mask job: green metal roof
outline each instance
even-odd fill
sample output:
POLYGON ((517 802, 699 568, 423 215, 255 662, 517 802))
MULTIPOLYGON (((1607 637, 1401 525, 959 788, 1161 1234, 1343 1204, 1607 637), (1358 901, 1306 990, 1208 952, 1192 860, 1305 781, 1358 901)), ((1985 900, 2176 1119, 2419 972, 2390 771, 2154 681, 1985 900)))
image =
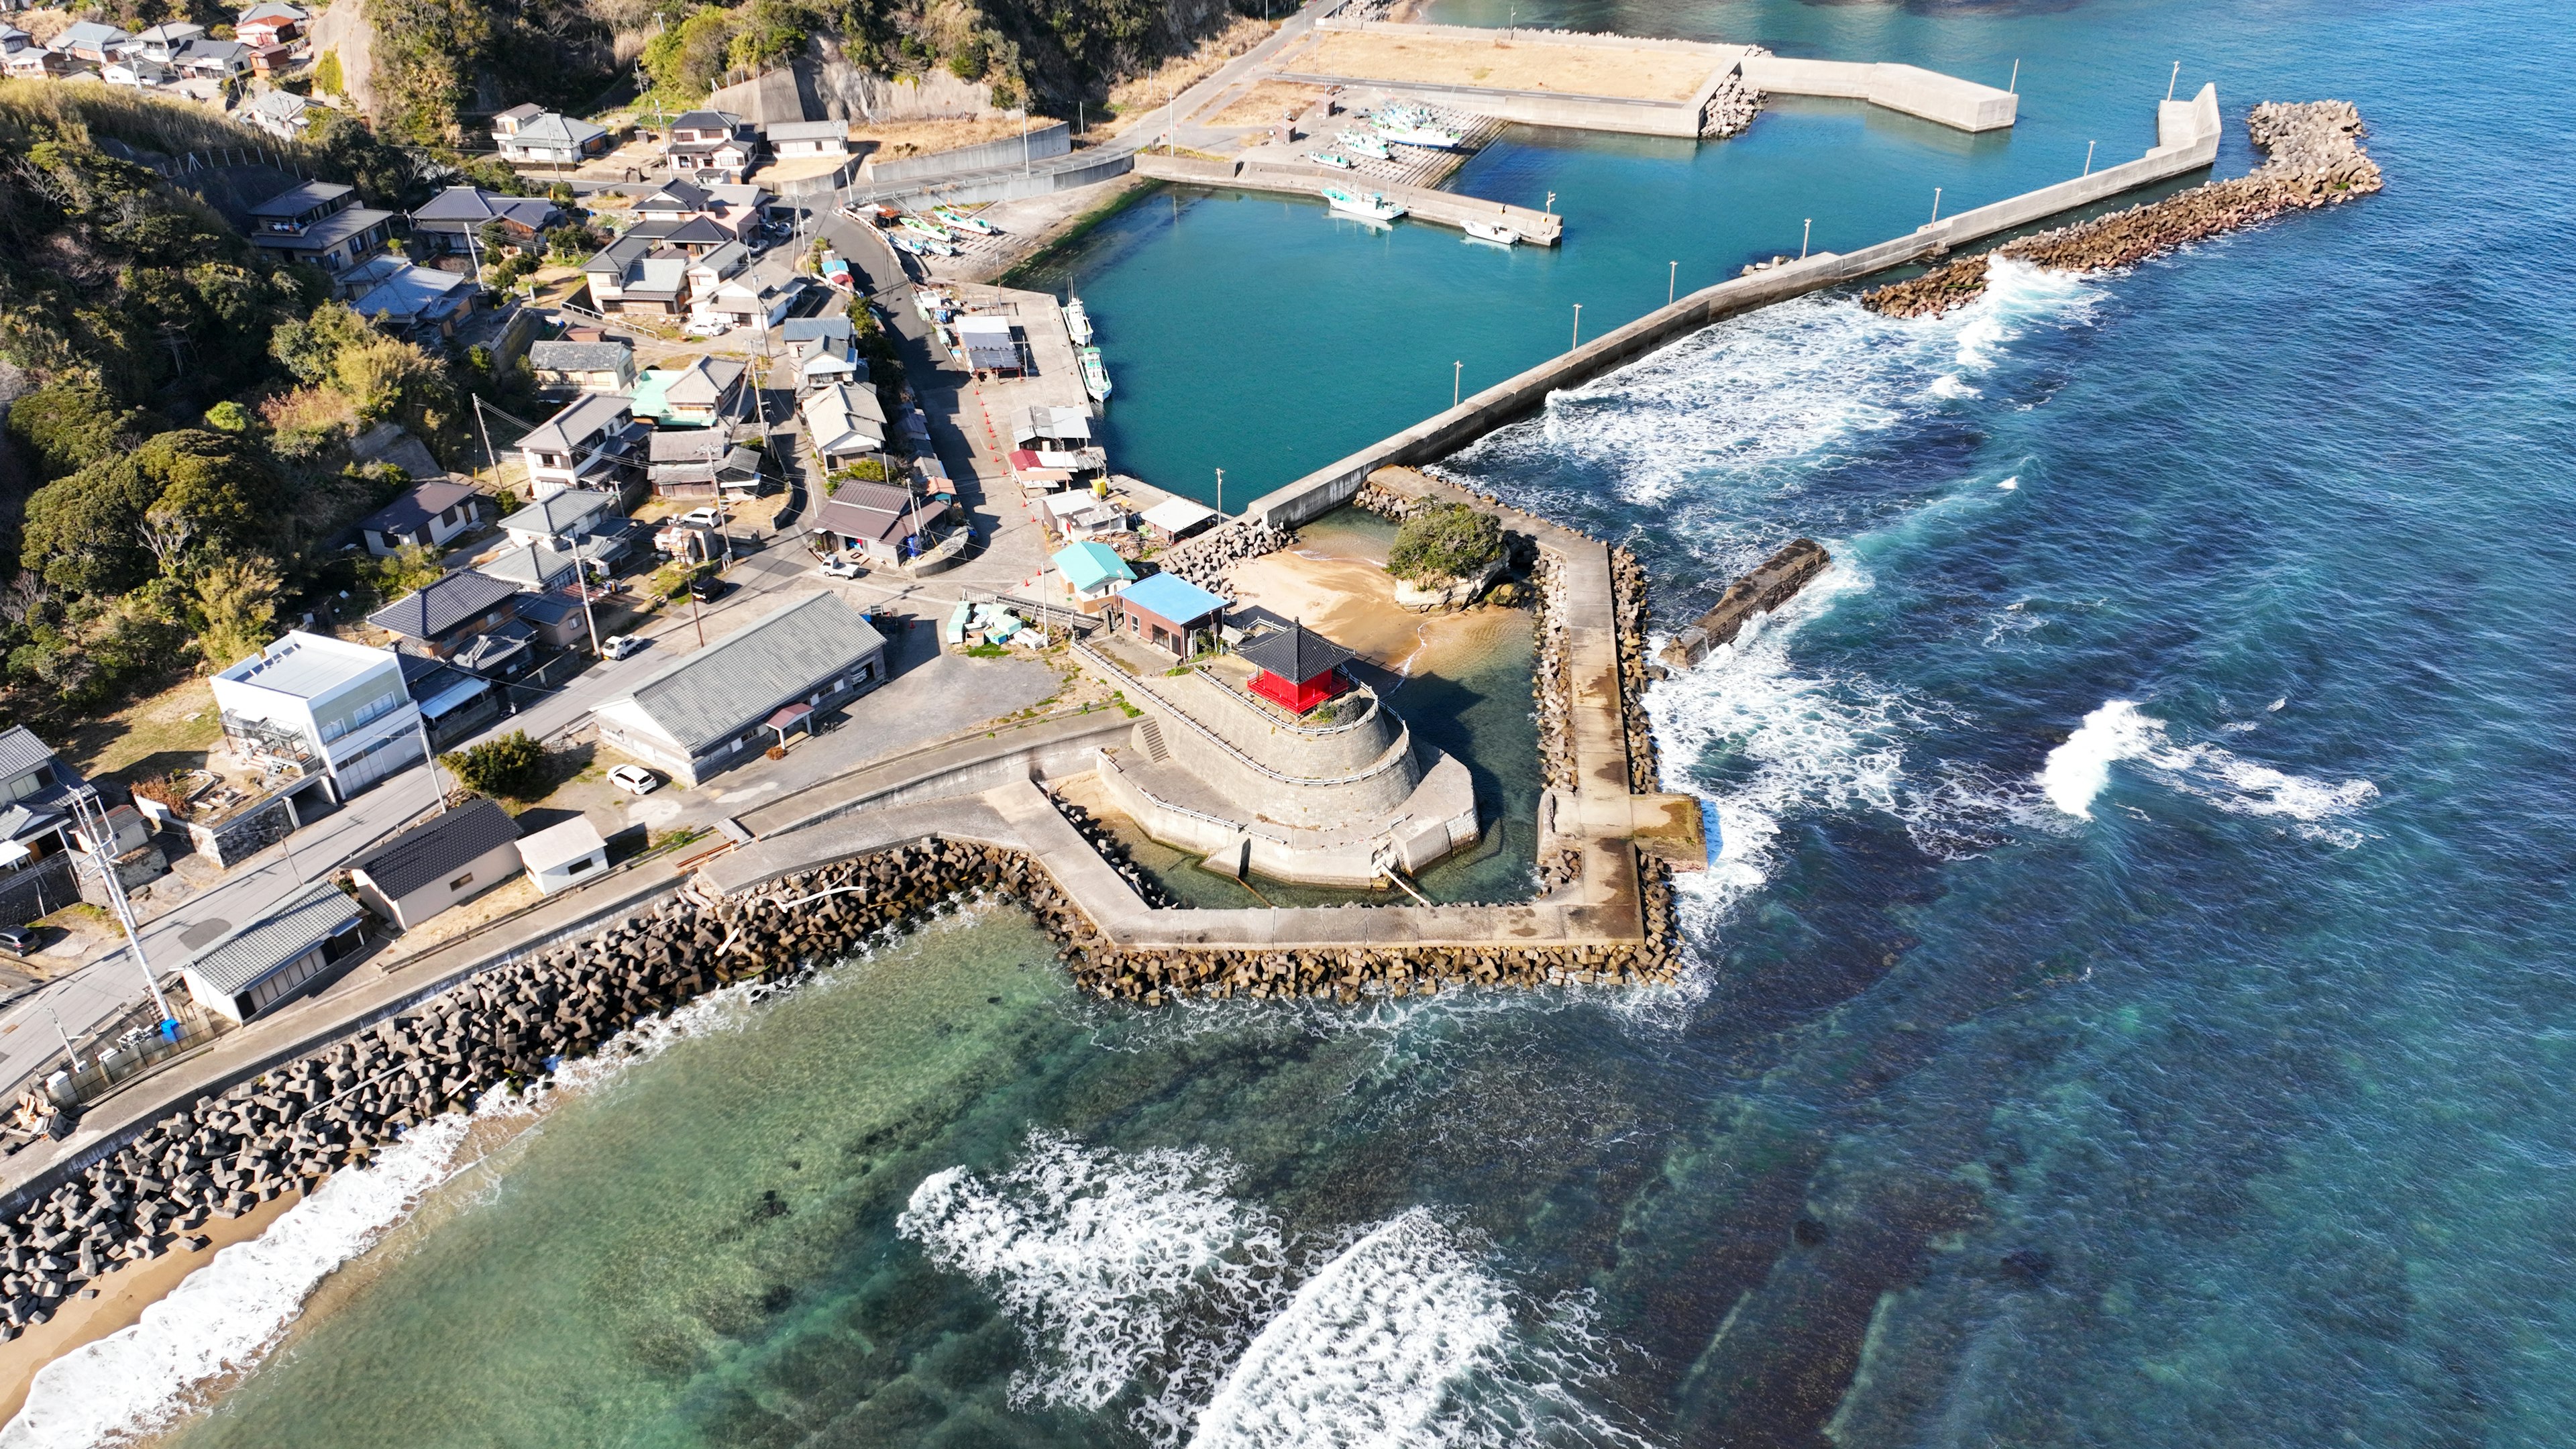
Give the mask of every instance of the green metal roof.
POLYGON ((1075 590, 1089 592, 1113 581, 1133 581, 1135 576, 1124 560, 1107 545, 1085 540, 1053 554, 1051 562, 1075 590))

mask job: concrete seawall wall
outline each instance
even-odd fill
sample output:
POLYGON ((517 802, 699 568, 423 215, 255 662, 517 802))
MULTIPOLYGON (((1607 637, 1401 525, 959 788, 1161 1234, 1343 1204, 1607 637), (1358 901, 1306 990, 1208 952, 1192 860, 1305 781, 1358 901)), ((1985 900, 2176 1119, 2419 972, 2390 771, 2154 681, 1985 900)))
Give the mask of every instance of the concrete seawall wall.
POLYGON ((873 154, 860 165, 861 182, 881 185, 946 176, 1049 159, 1071 152, 1070 123, 1059 122, 1016 137, 924 155, 880 162, 873 154))
POLYGON ((1643 356, 1673 339, 1728 317, 1887 269, 1936 257, 1960 246, 2206 167, 2215 161, 2221 127, 2214 84, 2189 101, 2164 103, 2159 115, 2159 144, 2142 158, 1932 223, 1909 234, 1846 254, 1825 253, 1705 288, 1465 400, 1458 405, 1253 501, 1244 515, 1279 528, 1293 527, 1348 502, 1376 468, 1431 462, 1543 404, 1549 393, 1580 384, 1643 356))
POLYGON ((1906 64, 1844 62, 1764 56, 1746 57, 1741 68, 1744 82, 1765 93, 1857 99, 1971 132, 2011 127, 2017 118, 2017 96, 2010 92, 1906 64))
POLYGON ((1134 159, 1129 152, 1077 153, 1023 171, 1015 155, 1005 166, 962 175, 943 174, 875 185, 862 178, 848 193, 854 201, 896 202, 922 198, 959 205, 973 205, 1049 194, 1128 174, 1134 159))
POLYGON ((1415 81, 1395 82, 1355 81, 1345 77, 1282 70, 1278 79, 1320 85, 1367 85, 1440 101, 1455 109, 1512 123, 1690 138, 1699 137, 1705 114, 1707 86, 1694 100, 1675 102, 1614 97, 1567 95, 1415 81))

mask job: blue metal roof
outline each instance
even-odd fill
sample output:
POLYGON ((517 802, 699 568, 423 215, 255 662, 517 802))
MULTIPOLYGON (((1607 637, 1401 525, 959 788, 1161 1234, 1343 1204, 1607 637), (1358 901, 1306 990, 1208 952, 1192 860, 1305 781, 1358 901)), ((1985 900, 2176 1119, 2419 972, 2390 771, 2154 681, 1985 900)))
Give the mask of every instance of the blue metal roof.
POLYGON ((1144 610, 1176 624, 1188 624, 1226 607, 1229 601, 1169 573, 1157 573, 1131 585, 1118 596, 1126 607, 1144 610))

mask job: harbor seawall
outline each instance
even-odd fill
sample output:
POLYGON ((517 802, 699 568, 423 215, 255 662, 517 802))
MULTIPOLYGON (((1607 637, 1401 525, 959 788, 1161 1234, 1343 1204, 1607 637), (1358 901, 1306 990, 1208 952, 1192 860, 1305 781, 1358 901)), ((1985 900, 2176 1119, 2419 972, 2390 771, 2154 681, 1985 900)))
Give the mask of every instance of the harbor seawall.
POLYGON ((881 161, 872 155, 861 164, 859 174, 862 185, 886 186, 1044 160, 1066 155, 1072 150, 1070 123, 1058 122, 1015 137, 912 157, 881 161))
POLYGON ((1553 246, 1561 239, 1563 217, 1453 192, 1354 180, 1349 174, 1312 166, 1145 154, 1136 157, 1136 172, 1149 178, 1215 188, 1283 192, 1316 200, 1325 184, 1338 184, 1379 193, 1404 206, 1415 219, 1458 227, 1468 220, 1508 222, 1531 244, 1553 246))
POLYGON ((1276 528, 1292 528, 1351 501, 1373 471, 1430 462, 1543 405, 1547 396, 1632 362, 1675 338, 1729 317, 1889 269, 1941 257, 1955 248, 2213 165, 2223 127, 2213 83, 2189 100, 2160 103, 2157 146, 2135 160, 1939 220, 1905 235, 1848 253, 1821 253, 1704 288, 1464 400, 1455 406, 1253 501, 1243 515, 1276 528))
POLYGON ((1770 94, 1857 99, 1971 133, 2010 127, 2017 121, 2017 94, 1907 64, 1846 62, 1753 55, 1741 62, 1742 81, 1759 91, 1770 94))

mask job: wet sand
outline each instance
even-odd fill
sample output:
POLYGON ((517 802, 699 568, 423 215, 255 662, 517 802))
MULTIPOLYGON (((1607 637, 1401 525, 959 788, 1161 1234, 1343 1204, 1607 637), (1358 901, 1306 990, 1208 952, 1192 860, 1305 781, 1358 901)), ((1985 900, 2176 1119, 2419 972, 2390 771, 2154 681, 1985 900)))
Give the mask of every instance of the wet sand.
POLYGON ((61 1302, 50 1319, 0 1346, 0 1425, 14 1418, 25 1405, 33 1376, 46 1365, 81 1346, 96 1342, 138 1322, 144 1310, 176 1289, 193 1271, 208 1264, 222 1248, 260 1236, 277 1218, 302 1198, 302 1193, 285 1192, 237 1218, 214 1217, 194 1231, 210 1240, 204 1248, 193 1251, 180 1247, 142 1264, 127 1264, 83 1286, 96 1291, 96 1298, 76 1293, 61 1302))
POLYGON ((1309 525, 1299 546, 1238 564, 1228 574, 1229 591, 1242 605, 1257 605, 1279 616, 1296 619, 1380 668, 1400 676, 1454 669, 1489 649, 1492 608, 1429 614, 1411 612, 1395 602, 1395 580, 1384 569, 1393 526, 1346 524, 1334 519, 1309 525))

